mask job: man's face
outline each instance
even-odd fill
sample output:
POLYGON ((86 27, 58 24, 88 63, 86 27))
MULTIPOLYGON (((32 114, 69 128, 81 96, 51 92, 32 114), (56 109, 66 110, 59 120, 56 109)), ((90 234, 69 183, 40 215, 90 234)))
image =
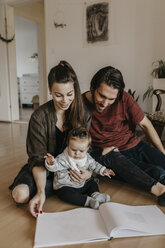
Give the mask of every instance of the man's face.
POLYGON ((105 108, 114 103, 117 97, 119 90, 117 89, 115 89, 110 86, 109 86, 104 82, 102 82, 99 87, 100 88, 97 88, 94 92, 94 101, 96 109, 99 112, 101 112, 106 109, 105 108))

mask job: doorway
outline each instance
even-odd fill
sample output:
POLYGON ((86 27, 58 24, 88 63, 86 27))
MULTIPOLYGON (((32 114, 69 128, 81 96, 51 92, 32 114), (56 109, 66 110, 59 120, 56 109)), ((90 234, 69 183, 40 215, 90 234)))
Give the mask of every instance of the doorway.
POLYGON ((25 122, 29 120, 32 113, 37 104, 39 105, 39 84, 38 61, 38 38, 37 23, 19 16, 15 16, 14 20, 15 24, 15 29, 16 51, 17 77, 18 92, 19 110, 19 121, 25 122))
MULTIPOLYGON (((18 96, 19 86, 18 88, 19 77, 16 72, 16 39, 14 23, 14 18, 15 16, 24 18, 26 20, 33 21, 37 27, 37 46, 38 51, 31 54, 29 56, 33 60, 38 60, 38 65, 39 85, 39 94, 34 94, 39 96, 39 104, 42 104, 47 101, 47 95, 46 72, 45 46, 45 31, 44 24, 45 26, 44 15, 44 4, 43 0, 31 3, 30 0, 25 0, 26 4, 21 4, 14 0, 10 6, 6 4, 0 4, 0 32, 5 38, 9 38, 13 37, 12 41, 8 46, 7 42, 0 42, 0 50, 1 54, 0 59, 1 64, 0 69, 1 74, 0 81, 0 121, 19 121, 19 115, 18 96)), ((22 111, 24 107, 28 107, 30 109, 31 106, 25 103, 27 105, 20 105, 22 111)), ((30 72, 25 72, 23 76, 27 76, 30 72)), ((32 45, 32 41, 30 41, 30 45, 32 45)), ((31 108, 31 112, 33 112, 33 108, 31 108)), ((31 76, 36 76, 35 73, 31 76)))

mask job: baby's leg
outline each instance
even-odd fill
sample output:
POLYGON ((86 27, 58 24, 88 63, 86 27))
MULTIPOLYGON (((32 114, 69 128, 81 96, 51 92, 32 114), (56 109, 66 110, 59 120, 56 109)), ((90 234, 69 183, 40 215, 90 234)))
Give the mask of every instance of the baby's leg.
MULTIPOLYGON (((100 204, 100 203, 109 202, 110 200, 110 196, 106 194, 103 194, 99 193, 99 188, 97 182, 93 179, 95 178, 91 178, 88 182, 87 181, 83 188, 83 193, 89 195, 90 197, 91 198, 96 201, 100 204)), ((93 208, 98 208, 94 206, 95 207, 90 206, 93 208)), ((91 199, 91 204, 93 205, 92 201, 91 199)), ((96 206, 98 205, 96 202, 96 206)))
POLYGON ((88 196, 85 196, 82 192, 82 188, 76 188, 64 186, 65 187, 59 188, 61 189, 56 190, 56 194, 60 199, 64 201, 75 205, 84 206, 88 206, 92 208, 97 209, 99 206, 99 202, 96 200, 88 196))
POLYGON ((85 193, 95 200, 99 202, 100 203, 109 202, 110 200, 110 196, 106 194, 103 194, 99 193, 99 189, 98 185, 94 179, 95 178, 91 178, 91 180, 90 180, 84 185, 83 190, 84 190, 83 193, 85 193))
POLYGON ((55 190, 55 194, 62 200, 69 203, 81 206, 84 206, 86 201, 86 199, 87 197, 82 194, 79 188, 76 188, 64 186, 63 187, 59 188, 61 189, 55 190))
POLYGON ((98 192, 94 192, 91 196, 92 198, 96 200, 100 203, 103 203, 111 201, 110 200, 110 196, 107 194, 103 194, 98 192))
POLYGON ((89 196, 88 195, 85 203, 85 206, 88 206, 94 209, 98 209, 100 204, 99 201, 89 196))

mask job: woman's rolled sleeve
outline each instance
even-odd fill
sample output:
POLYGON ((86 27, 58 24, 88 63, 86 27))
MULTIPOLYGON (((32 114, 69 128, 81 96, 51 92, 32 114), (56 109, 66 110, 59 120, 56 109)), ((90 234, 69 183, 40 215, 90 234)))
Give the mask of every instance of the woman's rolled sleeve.
POLYGON ((47 129, 45 123, 44 125, 44 120, 42 120, 40 116, 34 115, 33 114, 30 120, 28 130, 27 139, 26 143, 27 151, 29 157, 28 162, 31 170, 34 166, 45 166, 44 156, 46 155, 47 151, 47 129))

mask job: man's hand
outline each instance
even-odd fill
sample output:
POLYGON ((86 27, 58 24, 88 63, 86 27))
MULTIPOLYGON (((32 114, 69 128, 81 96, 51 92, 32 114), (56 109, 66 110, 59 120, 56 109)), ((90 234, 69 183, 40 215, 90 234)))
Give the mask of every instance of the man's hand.
POLYGON ((92 173, 93 172, 82 168, 78 166, 77 166, 80 171, 80 173, 74 170, 69 169, 70 180, 75 183, 80 184, 91 178, 92 173))
POLYGON ((111 147, 107 147, 103 148, 102 155, 105 155, 110 152, 116 147, 112 146, 111 147))
POLYGON ((29 209, 31 214, 35 217, 39 216, 38 215, 38 213, 42 213, 43 203, 44 205, 45 199, 45 193, 38 193, 30 200, 29 205, 29 209))
POLYGON ((114 174, 113 170, 109 169, 105 169, 103 172, 104 177, 105 176, 109 176, 107 177, 111 178, 111 174, 113 176, 115 176, 115 172, 114 174))

